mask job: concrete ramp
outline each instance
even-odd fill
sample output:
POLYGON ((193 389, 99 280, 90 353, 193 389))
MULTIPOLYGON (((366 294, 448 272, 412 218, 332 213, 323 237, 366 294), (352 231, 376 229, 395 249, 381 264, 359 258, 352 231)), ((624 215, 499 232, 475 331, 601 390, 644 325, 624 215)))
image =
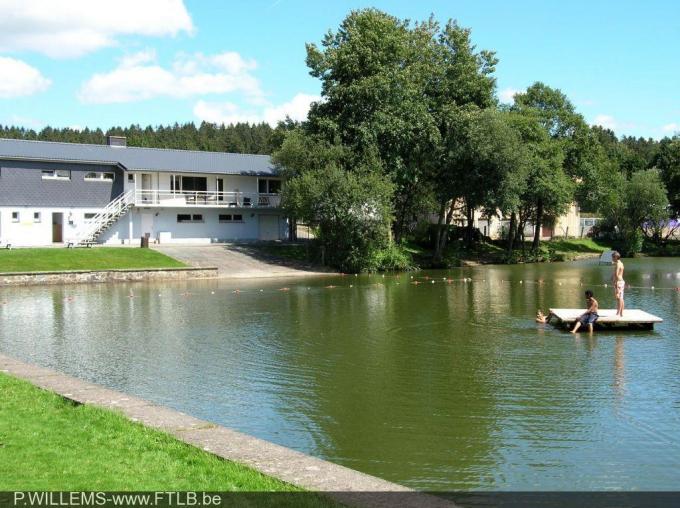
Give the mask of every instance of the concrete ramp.
POLYGON ((219 278, 248 278, 281 277, 316 275, 327 275, 333 273, 316 266, 282 258, 265 253, 258 248, 257 244, 223 244, 193 245, 155 245, 153 248, 169 256, 195 267, 217 267, 219 278))

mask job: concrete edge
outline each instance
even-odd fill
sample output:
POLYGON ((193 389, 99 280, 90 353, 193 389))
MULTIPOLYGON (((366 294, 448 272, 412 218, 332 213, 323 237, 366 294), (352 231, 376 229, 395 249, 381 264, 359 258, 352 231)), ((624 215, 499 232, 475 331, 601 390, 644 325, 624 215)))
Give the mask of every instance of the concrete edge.
POLYGON ((215 279, 218 275, 218 269, 214 267, 183 267, 179 268, 116 269, 106 270, 89 270, 46 272, 22 272, 0 273, 0 287, 32 286, 39 285, 85 284, 100 283, 139 282, 170 280, 215 279))
POLYGON ((169 434, 181 441, 227 460, 243 464, 266 475, 310 491, 323 492, 337 501, 354 506, 370 508, 392 507, 397 500, 390 493, 404 493, 397 501, 400 506, 419 508, 455 507, 454 503, 442 498, 418 492, 403 486, 266 441, 186 414, 151 402, 63 374, 54 370, 27 363, 0 353, 0 371, 33 384, 38 387, 55 393, 74 402, 120 412, 130 420, 169 434))
POLYGON ((188 266, 184 267, 149 268, 114 269, 102 269, 80 270, 45 271, 19 272, 0 272, 0 277, 24 276, 65 275, 83 274, 104 273, 119 273, 162 272, 187 272, 204 270, 217 271, 218 267, 207 267, 188 266))

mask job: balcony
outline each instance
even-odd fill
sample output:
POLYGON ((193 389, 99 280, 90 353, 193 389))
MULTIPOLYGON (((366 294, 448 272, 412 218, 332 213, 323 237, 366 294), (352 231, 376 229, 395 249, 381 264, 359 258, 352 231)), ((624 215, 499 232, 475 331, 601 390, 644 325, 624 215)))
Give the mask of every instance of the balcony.
POLYGON ((231 208, 276 208, 280 206, 280 195, 271 193, 228 192, 212 191, 173 191, 151 190, 136 190, 134 196, 134 206, 147 207, 155 206, 160 207, 199 207, 204 208, 208 207, 231 208))

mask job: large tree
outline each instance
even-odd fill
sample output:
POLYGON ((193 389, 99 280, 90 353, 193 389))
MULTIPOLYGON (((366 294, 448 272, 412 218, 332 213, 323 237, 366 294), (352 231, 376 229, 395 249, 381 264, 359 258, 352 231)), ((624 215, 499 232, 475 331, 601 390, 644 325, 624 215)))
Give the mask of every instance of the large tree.
POLYGON ((443 148, 438 171, 436 188, 441 202, 435 244, 434 261, 440 261, 447 239, 446 232, 457 207, 465 214, 467 227, 466 238, 468 245, 472 242, 473 236, 474 215, 477 210, 484 209, 490 214, 495 214, 497 210, 506 210, 516 205, 523 178, 518 176, 526 168, 525 153, 519 137, 508 121, 507 114, 491 109, 481 109, 469 105, 461 108, 451 106, 445 119, 443 133, 443 148))
POLYGON ((330 140, 335 140, 351 149, 352 157, 345 169, 351 170, 357 166, 365 165, 367 160, 378 164, 380 170, 396 184, 394 233, 398 240, 413 215, 422 211, 422 198, 428 188, 424 173, 430 163, 434 148, 439 141, 439 134, 427 95, 427 87, 431 82, 435 58, 433 39, 439 26, 433 21, 413 24, 396 18, 376 9, 366 9, 351 12, 342 22, 337 32, 328 32, 320 46, 307 44, 307 63, 311 75, 320 79, 322 84, 322 100, 311 107, 307 128, 308 132, 321 135, 330 140))
POLYGON ((540 82, 536 82, 524 92, 516 95, 514 110, 531 118, 539 125, 547 136, 534 141, 540 145, 536 152, 544 157, 543 163, 538 159, 528 191, 526 204, 532 208, 534 228, 533 250, 538 248, 543 224, 546 217, 555 217, 562 214, 573 197, 573 181, 582 176, 579 158, 573 154, 567 157, 570 152, 575 150, 574 142, 584 123, 582 117, 576 113, 573 105, 563 93, 540 82), (555 164, 561 158, 561 164, 555 164))
MULTIPOLYGON (((448 227, 460 204, 470 205, 474 202, 482 203, 481 195, 485 192, 484 186, 493 186, 492 174, 488 178, 476 179, 474 185, 463 176, 468 171, 478 170, 484 165, 478 158, 474 167, 465 166, 475 160, 475 154, 464 154, 463 146, 474 146, 481 150, 482 143, 493 143, 492 139, 482 140, 479 131, 485 131, 490 138, 494 137, 494 129, 498 124, 493 124, 492 117, 481 114, 481 109, 494 107, 496 102, 494 93, 496 84, 493 74, 498 60, 492 51, 477 51, 471 40, 471 30, 458 25, 455 21, 449 21, 437 37, 434 78, 427 89, 439 130, 439 146, 428 176, 433 185, 438 213, 434 258, 438 263, 446 243, 448 227), (474 127, 478 128, 478 133, 473 133, 474 127)), ((472 220, 468 220, 468 239, 471 239, 472 220)))

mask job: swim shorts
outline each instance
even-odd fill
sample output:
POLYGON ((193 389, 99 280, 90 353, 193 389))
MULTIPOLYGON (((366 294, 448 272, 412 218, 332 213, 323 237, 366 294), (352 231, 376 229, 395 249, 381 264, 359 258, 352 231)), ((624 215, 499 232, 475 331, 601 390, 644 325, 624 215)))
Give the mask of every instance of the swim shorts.
POLYGON ((616 282, 615 291, 615 298, 619 299, 623 299, 624 297, 625 281, 621 280, 616 282))
POLYGON ((593 312, 590 312, 585 314, 579 319, 582 325, 594 324, 597 320, 599 316, 597 313, 593 312))

